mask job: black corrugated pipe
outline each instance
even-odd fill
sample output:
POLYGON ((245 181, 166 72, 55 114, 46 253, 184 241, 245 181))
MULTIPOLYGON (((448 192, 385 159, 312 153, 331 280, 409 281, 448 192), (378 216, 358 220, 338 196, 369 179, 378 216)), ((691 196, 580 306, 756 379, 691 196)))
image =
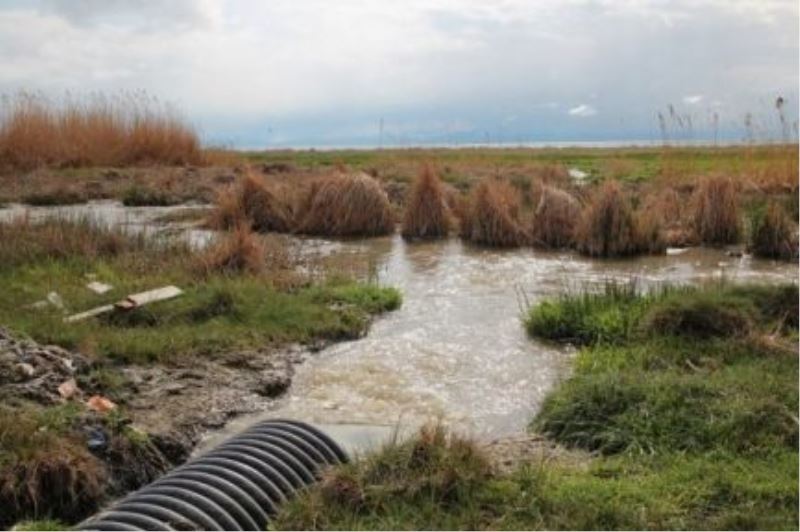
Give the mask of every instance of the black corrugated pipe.
POLYGON ((79 525, 78 530, 264 530, 270 518, 282 503, 296 491, 314 482, 323 466, 348 462, 348 457, 338 444, 318 429, 303 422, 284 420, 271 420, 259 423, 207 453, 177 468, 158 480, 125 497, 106 510, 79 525))

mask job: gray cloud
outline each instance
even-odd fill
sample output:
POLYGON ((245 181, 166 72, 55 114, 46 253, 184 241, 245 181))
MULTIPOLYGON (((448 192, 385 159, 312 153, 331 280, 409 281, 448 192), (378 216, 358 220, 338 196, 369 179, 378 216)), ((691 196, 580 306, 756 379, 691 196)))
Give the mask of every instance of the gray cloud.
POLYGON ((796 110, 798 86, 797 3, 791 0, 504 0, 489 3, 476 0, 339 1, 315 0, 221 0, 154 2, 139 0, 43 0, 37 5, 22 3, 0 6, 0 88, 6 92, 25 87, 53 92, 143 88, 181 105, 211 139, 245 145, 375 142, 379 117, 396 139, 482 141, 487 138, 513 141, 567 138, 650 138, 659 136, 656 113, 672 103, 680 114, 693 115, 693 136, 710 130, 714 112, 731 136, 739 133, 745 112, 763 115, 764 129, 769 129, 775 95, 783 94, 796 110))

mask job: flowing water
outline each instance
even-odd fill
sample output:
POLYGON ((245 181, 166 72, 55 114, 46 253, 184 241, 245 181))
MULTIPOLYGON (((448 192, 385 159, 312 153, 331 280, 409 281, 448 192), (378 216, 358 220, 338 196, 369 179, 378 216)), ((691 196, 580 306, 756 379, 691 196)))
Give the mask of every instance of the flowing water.
MULTIPOLYGON (((439 420, 453 428, 480 438, 490 438, 522 432, 540 407, 546 394, 568 373, 571 349, 544 344, 526 337, 521 321, 522 309, 544 297, 616 281, 627 282, 634 278, 644 288, 663 283, 693 283, 722 278, 737 282, 773 282, 797 280, 798 264, 727 256, 723 251, 700 248, 672 250, 666 255, 620 260, 590 260, 571 253, 548 253, 528 249, 500 250, 471 247, 455 239, 436 242, 408 243, 396 236, 350 241, 290 238, 295 254, 344 258, 351 264, 368 265, 376 282, 399 288, 403 295, 403 307, 377 319, 365 338, 336 344, 315 354, 297 368, 291 388, 272 410, 238 418, 203 442, 202 450, 266 417, 289 417, 319 424, 354 448, 376 435, 383 437, 391 430, 408 431, 429 420, 439 420)), ((106 202, 97 207, 42 208, 30 210, 33 217, 55 213, 90 214, 111 223, 125 223, 142 230, 163 231, 164 226, 154 221, 174 208, 126 208, 106 202)), ((208 240, 208 233, 191 229, 186 236, 200 246, 208 240)), ((0 219, 9 217, 14 208, 0 211, 0 219)))
MULTIPOLYGON (((428 420, 439 420, 461 432, 484 439, 523 432, 546 395, 568 373, 571 351, 527 338, 521 322, 521 309, 545 297, 568 291, 601 286, 608 281, 628 282, 634 279, 644 288, 664 283, 693 283, 723 278, 736 282, 775 282, 796 280, 798 272, 797 264, 728 257, 723 251, 700 248, 673 250, 668 255, 619 260, 590 260, 571 253, 547 253, 530 250, 499 250, 475 248, 455 240, 409 244, 398 236, 332 244, 327 253, 351 255, 350 259, 375 265, 378 282, 399 288, 403 295, 403 307, 378 319, 365 339, 337 344, 320 352, 298 368, 290 390, 274 410, 238 418, 204 444, 204 449, 266 417, 287 417, 317 423, 353 449, 368 448, 398 429, 405 434, 428 420), (353 426, 365 427, 360 433, 353 426)), ((316 240, 315 250, 327 249, 316 240)))

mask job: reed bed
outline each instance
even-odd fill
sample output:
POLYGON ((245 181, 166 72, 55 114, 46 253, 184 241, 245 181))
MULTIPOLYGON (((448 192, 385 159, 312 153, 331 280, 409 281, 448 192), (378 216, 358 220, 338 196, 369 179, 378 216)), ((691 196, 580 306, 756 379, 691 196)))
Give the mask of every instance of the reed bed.
POLYGON ((133 92, 107 96, 101 94, 83 98, 68 96, 60 101, 49 100, 40 95, 25 93, 4 97, 0 109, 0 165, 16 169, 31 169, 43 166, 73 167, 165 164, 169 165, 204 164, 204 156, 196 129, 170 106, 143 92, 133 92))
POLYGON ((385 192, 377 181, 365 173, 346 174, 339 173, 323 179, 312 185, 306 198, 302 203, 300 221, 297 227, 299 233, 329 236, 374 236, 390 234, 395 229, 395 222, 391 206, 385 192))
POLYGON ((767 258, 786 260, 798 259, 798 243, 797 228, 783 208, 778 203, 773 201, 769 204, 764 212, 755 214, 752 221, 750 236, 749 249, 755 256, 767 258))
POLYGON ((201 274, 208 275, 215 273, 221 273, 227 275, 236 275, 244 273, 255 274, 261 273, 265 267, 266 250, 263 242, 247 223, 243 223, 224 235, 198 257, 198 269, 201 274))
POLYGON ((289 203, 281 190, 274 186, 267 183, 263 178, 249 171, 243 179, 236 184, 221 190, 217 196, 215 208, 211 213, 208 222, 209 226, 216 229, 234 229, 245 222, 251 229, 261 232, 287 232, 291 230, 293 215, 289 203))
POLYGON ((477 184, 473 190, 464 217, 461 221, 461 233, 463 238, 474 243, 488 246, 501 247, 514 247, 522 245, 528 240, 520 222, 520 204, 519 191, 512 185, 506 181, 492 178, 487 178, 477 184))
POLYGON ((581 217, 576 229, 576 244, 579 251, 585 255, 600 257, 613 257, 633 255, 640 251, 640 236, 637 229, 633 210, 629 199, 617 182, 613 181, 607 181, 601 185, 591 198, 581 217))
POLYGON ((738 192, 733 181, 725 177, 717 176, 702 180, 694 193, 692 200, 693 213, 692 218, 693 228, 700 241, 706 244, 717 246, 738 243, 741 237, 740 214, 740 205, 738 192))
POLYGON ((538 197, 534 212, 531 230, 531 241, 534 246, 550 249, 558 249, 570 247, 574 240, 576 224, 581 214, 581 206, 578 200, 566 191, 550 186, 533 186, 534 197, 538 197))
POLYGON ((452 224, 443 186, 437 174, 430 165, 425 165, 418 174, 413 184, 405 209, 402 227, 402 235, 406 238, 419 238, 430 239, 447 237, 452 224))

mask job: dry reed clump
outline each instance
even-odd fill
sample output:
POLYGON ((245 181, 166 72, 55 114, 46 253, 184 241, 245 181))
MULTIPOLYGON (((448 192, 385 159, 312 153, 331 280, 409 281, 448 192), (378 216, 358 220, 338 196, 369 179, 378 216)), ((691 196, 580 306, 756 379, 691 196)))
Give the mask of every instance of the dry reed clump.
POLYGON ((660 238, 665 246, 683 247, 696 243, 696 237, 686 218, 685 211, 686 202, 674 188, 666 187, 646 195, 637 213, 637 220, 641 234, 645 235, 649 233, 654 234, 656 226, 660 227, 660 238))
POLYGON ((438 176, 430 165, 426 165, 421 170, 413 184, 409 198, 406 204, 402 228, 402 235, 407 238, 439 238, 448 236, 451 224, 450 214, 447 208, 443 186, 438 176))
POLYGON ((301 233, 329 236, 373 236, 389 234, 394 230, 395 224, 390 203, 384 190, 376 180, 364 173, 350 174, 339 173, 317 182, 312 185, 301 209, 301 219, 297 231, 301 233))
POLYGON ((243 273, 256 274, 260 273, 264 270, 266 262, 266 249, 258 234, 254 233, 246 223, 242 223, 230 232, 224 235, 201 254, 198 258, 198 271, 205 276, 214 273, 220 273, 228 275, 235 275, 243 273))
POLYGON ((142 92, 134 92, 108 97, 101 95, 81 99, 68 97, 60 102, 53 102, 39 95, 24 93, 4 98, 0 112, 0 165, 22 169, 30 169, 41 166, 77 167, 82 166, 118 166, 142 164, 204 164, 204 156, 197 133, 186 121, 169 106, 142 92))
POLYGON ((544 186, 535 194, 538 199, 535 207, 531 232, 531 238, 533 245, 545 248, 557 249, 569 247, 573 243, 575 227, 581 212, 581 206, 577 199, 565 191, 549 186, 544 186))
POLYGON ((733 244, 739 241, 741 234, 738 193, 732 180, 722 177, 711 177, 702 181, 697 188, 692 199, 693 213, 692 219, 694 231, 701 242, 713 245, 720 245, 733 244))
POLYGON ((624 256, 634 254, 640 251, 640 236, 637 230, 636 222, 629 199, 616 181, 606 181, 601 186, 592 196, 588 205, 584 210, 576 229, 576 243, 579 251, 589 256, 606 257, 624 256))
POLYGON ((636 247, 638 252, 653 254, 661 254, 665 252, 668 244, 666 233, 660 212, 656 210, 641 208, 636 211, 634 218, 636 235, 636 247))
POLYGON ((77 257, 92 259, 119 255, 123 253, 158 248, 158 243, 147 240, 143 234, 130 234, 119 228, 109 228, 87 219, 65 219, 53 218, 40 221, 32 221, 29 217, 23 216, 6 223, 0 223, 0 265, 11 265, 44 260, 77 257))
POLYGON ((508 182, 490 178, 479 182, 473 190, 464 217, 461 221, 461 235, 467 240, 478 244, 501 247, 515 247, 525 243, 527 236, 521 226, 519 217, 520 209, 519 191, 508 182))
POLYGON ((244 223, 249 224, 252 229, 262 232, 274 231, 279 232, 288 232, 291 228, 292 212, 284 197, 275 188, 268 185, 264 179, 248 172, 243 179, 236 185, 224 189, 218 193, 215 206, 208 221, 209 226, 216 229, 233 229, 244 223))
POLYGON ((797 228, 785 211, 779 204, 773 201, 767 207, 765 211, 754 216, 752 222, 749 246, 750 252, 759 257, 787 260, 797 259, 798 255, 798 249, 797 228))

